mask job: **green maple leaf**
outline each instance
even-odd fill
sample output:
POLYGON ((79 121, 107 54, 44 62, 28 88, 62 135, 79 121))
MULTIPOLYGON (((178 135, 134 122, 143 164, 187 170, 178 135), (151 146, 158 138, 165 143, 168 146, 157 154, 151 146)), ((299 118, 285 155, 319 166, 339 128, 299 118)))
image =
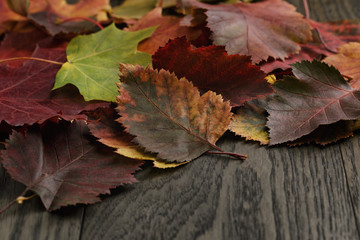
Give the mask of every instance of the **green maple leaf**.
POLYGON ((144 66, 151 64, 151 55, 137 51, 137 46, 139 42, 151 36, 156 27, 153 27, 133 32, 122 31, 116 28, 115 23, 96 33, 89 35, 76 37, 72 39, 67 48, 67 62, 63 64, 61 68, 57 74, 55 84, 53 89, 59 88, 67 84, 72 84, 76 86, 86 101, 93 100, 116 101, 117 89, 115 83, 118 82, 118 63, 125 63, 138 64, 144 66))

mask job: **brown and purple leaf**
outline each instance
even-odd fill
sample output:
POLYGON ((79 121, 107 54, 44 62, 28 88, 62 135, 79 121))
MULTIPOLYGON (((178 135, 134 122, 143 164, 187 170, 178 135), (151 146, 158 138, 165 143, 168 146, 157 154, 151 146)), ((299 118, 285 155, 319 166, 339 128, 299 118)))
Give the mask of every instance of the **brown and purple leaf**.
POLYGON ((299 53, 300 49, 299 43, 303 43, 311 40, 312 36, 311 31, 311 27, 300 13, 296 13, 296 9, 293 5, 281 0, 267 0, 260 2, 251 4, 240 2, 232 4, 223 4, 213 5, 201 3, 195 0, 181 0, 186 5, 190 5, 199 8, 206 9, 207 21, 207 25, 213 32, 212 37, 215 45, 222 45, 226 47, 226 51, 230 54, 238 54, 251 56, 254 63, 258 63, 263 60, 267 60, 270 57, 284 59, 291 54, 299 53))
POLYGON ((241 105, 245 102, 272 93, 272 89, 265 79, 265 74, 261 71, 259 67, 252 64, 249 56, 228 55, 222 46, 212 46, 193 49, 184 37, 170 41, 165 47, 159 49, 153 56, 153 67, 159 69, 165 69, 175 73, 179 77, 184 77, 192 82, 194 85, 202 90, 212 90, 222 95, 225 99, 230 100, 231 106, 237 106, 241 105))
POLYGON ((110 188, 114 188, 121 185, 135 182, 136 180, 133 174, 143 162, 122 157, 112 152, 112 150, 97 143, 89 142, 88 135, 88 129, 86 125, 83 121, 74 121, 72 124, 64 122, 59 124, 49 123, 40 129, 37 127, 32 127, 27 130, 25 134, 14 132, 6 144, 6 150, 2 150, 0 154, 2 161, 4 167, 13 179, 26 185, 28 190, 33 191, 39 195, 45 207, 48 211, 52 211, 64 206, 73 205, 80 203, 91 204, 100 201, 99 194, 110 194, 110 188))
POLYGON ((314 131, 320 125, 331 124, 341 120, 353 120, 360 117, 360 91, 354 90, 334 67, 329 67, 327 64, 316 61, 310 62, 305 61, 291 65, 295 77, 287 76, 285 79, 277 81, 273 85, 276 92, 275 96, 271 98, 265 107, 269 114, 267 126, 270 130, 270 144, 272 145, 295 140, 314 131))
POLYGON ((193 160, 209 150, 213 149, 221 151, 215 144, 227 129, 231 118, 230 106, 228 102, 223 102, 221 95, 216 95, 216 93, 209 91, 201 96, 199 90, 190 82, 184 78, 179 80, 174 74, 164 70, 157 71, 149 67, 145 69, 139 66, 135 66, 128 64, 120 64, 120 77, 118 103, 117 109, 120 115, 119 121, 125 126, 127 132, 137 137, 133 140, 150 152, 158 153, 157 157, 168 162, 175 162, 179 163, 193 160))
MULTIPOLYGON (((61 66, 51 63, 28 60, 21 68, 14 68, 4 65, 0 65, 0 121, 3 120, 11 125, 18 126, 26 124, 41 123, 50 118, 59 117, 68 120, 79 118, 83 119, 87 117, 79 113, 85 110, 90 110, 105 106, 107 103, 99 102, 85 102, 75 87, 71 86, 67 86, 52 92, 51 91, 54 84, 56 74, 61 66)), ((65 49, 44 49, 38 48, 32 57, 35 57, 57 61, 65 62, 65 49)))

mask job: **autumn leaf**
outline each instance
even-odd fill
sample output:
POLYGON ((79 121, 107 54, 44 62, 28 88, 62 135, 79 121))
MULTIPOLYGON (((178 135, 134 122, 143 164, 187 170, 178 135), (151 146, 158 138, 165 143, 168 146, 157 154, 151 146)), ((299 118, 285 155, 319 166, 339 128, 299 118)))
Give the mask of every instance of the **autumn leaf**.
POLYGON ((251 140, 260 142, 260 144, 265 145, 269 143, 269 135, 267 131, 266 125, 267 121, 266 112, 256 100, 245 103, 244 106, 238 108, 236 112, 232 118, 229 126, 229 130, 240 136, 245 138, 247 140, 251 140))
MULTIPOLYGON (((59 66, 52 63, 33 61, 31 60, 24 63, 23 67, 13 68, 6 65, 0 65, 0 101, 1 105, 0 112, 0 121, 3 120, 12 125, 17 126, 25 124, 42 123, 50 118, 59 117, 67 120, 71 120, 77 118, 86 118, 86 116, 78 113, 84 110, 89 110, 104 106, 104 103, 86 103, 76 89, 72 87, 67 87, 51 92, 57 71, 59 70, 59 66)), ((63 49, 43 49, 39 48, 32 56, 35 57, 63 62, 65 59, 65 53, 63 49)))
POLYGON ((215 144, 227 129, 229 124, 231 115, 229 102, 223 102, 222 97, 210 91, 201 96, 197 88, 190 82, 183 78, 179 80, 175 75, 163 70, 157 71, 148 66, 145 70, 143 67, 126 64, 120 64, 121 80, 118 99, 119 105, 117 109, 120 115, 119 121, 125 126, 127 132, 136 137, 134 141, 144 147, 147 151, 151 152, 158 153, 157 157, 168 162, 175 162, 179 163, 192 160, 196 158, 211 149, 221 150, 215 144))
POLYGON ((131 31, 136 31, 153 26, 157 26, 156 30, 151 37, 141 42, 138 47, 138 50, 149 53, 150 54, 154 54, 158 49, 160 47, 164 46, 169 40, 177 37, 186 36, 189 41, 197 39, 201 34, 201 30, 190 27, 182 26, 180 24, 182 18, 177 17, 173 16, 162 16, 162 8, 158 7, 151 11, 128 29, 131 31))
POLYGON ((132 142, 134 137, 127 133, 122 125, 115 120, 120 117, 116 113, 112 108, 102 108, 86 113, 90 120, 89 127, 90 131, 98 140, 100 142, 108 146, 116 149, 115 152, 126 157, 135 159, 146 160, 156 160, 156 155, 144 152, 139 146, 132 142))
POLYGON ((131 135, 124 131, 124 127, 118 122, 115 120, 119 118, 114 109, 110 108, 99 108, 98 110, 92 111, 86 113, 90 121, 89 125, 90 131, 98 140, 100 142, 108 146, 116 149, 115 152, 126 157, 135 159, 144 160, 149 160, 154 161, 154 167, 165 169, 166 168, 173 168, 182 165, 188 162, 178 163, 167 163, 163 161, 156 159, 156 155, 145 152, 141 147, 132 142, 135 137, 131 135))
POLYGON ((326 125, 321 125, 315 130, 309 134, 302 137, 294 141, 289 143, 290 146, 298 146, 298 145, 314 143, 319 144, 323 146, 337 141, 341 139, 347 138, 353 136, 353 131, 360 129, 360 120, 342 120, 332 124, 326 125))
POLYGON ((59 33, 63 33, 80 32, 92 30, 94 28, 94 24, 90 22, 86 21, 73 21, 61 23, 61 21, 71 18, 85 17, 89 18, 94 16, 104 8, 106 8, 109 4, 109 0, 99 0, 95 1, 87 0, 80 0, 73 4, 69 4, 64 0, 49 0, 45 1, 37 0, 30 1, 28 18, 32 20, 39 25, 44 26, 51 35, 55 35, 59 33))
POLYGON ((115 23, 111 25, 96 33, 85 36, 78 36, 72 39, 67 48, 67 62, 63 64, 56 77, 54 89, 59 88, 67 84, 72 84, 76 86, 86 101, 93 100, 116 101, 117 89, 115 84, 118 80, 118 62, 145 65, 151 64, 151 55, 136 51, 138 43, 151 35, 155 29, 149 28, 134 32, 123 31, 116 28, 115 23))
POLYGON ((352 120, 360 117, 360 92, 351 87, 334 67, 329 67, 327 64, 316 61, 311 62, 305 61, 291 65, 295 77, 288 76, 283 80, 278 80, 273 86, 277 94, 267 103, 266 109, 269 114, 267 126, 270 130, 270 144, 272 145, 294 140, 300 137, 308 134, 314 130, 320 125, 329 124, 342 120, 352 120))
POLYGON ((266 0, 261 2, 249 4, 240 2, 233 4, 226 4, 212 5, 200 3, 195 0, 181 0, 186 5, 190 5, 199 8, 206 9, 207 25, 213 32, 212 37, 215 45, 224 45, 228 54, 238 54, 251 56, 254 63, 258 63, 263 60, 267 60, 270 57, 283 59, 287 57, 291 54, 298 53, 300 49, 299 43, 305 42, 311 40, 311 27, 305 20, 302 15, 296 12, 294 6, 282 0, 266 0))
POLYGON ((16 13, 9 8, 7 1, 3 0, 1 1, 0 2, 0 34, 11 29, 14 23, 18 21, 25 21, 26 19, 26 18, 16 13))
POLYGON ((33 191, 39 195, 45 207, 48 211, 52 211, 64 206, 73 205, 80 203, 89 204, 100 201, 99 194, 110 194, 110 189, 128 183, 132 183, 136 181, 135 177, 132 175, 139 167, 143 163, 140 161, 130 160, 113 153, 110 149, 100 146, 89 141, 87 137, 88 129, 85 123, 81 121, 77 122, 70 124, 63 122, 59 124, 48 124, 40 130, 38 127, 33 127, 27 130, 25 134, 14 132, 6 144, 6 150, 0 150, 3 166, 14 180, 22 183, 27 186, 27 190, 33 191))
POLYGON ((360 43, 356 42, 352 42, 341 46, 338 53, 330 56, 329 56, 323 60, 327 63, 332 65, 339 70, 342 74, 352 78, 349 83, 354 88, 358 90, 360 89, 360 43))
MULTIPOLYGON (((48 35, 46 35, 41 31, 36 30, 26 33, 17 33, 15 32, 7 33, 4 38, 1 42, 0 49, 0 60, 15 57, 30 57, 33 53, 40 40, 44 39, 48 35), (23 40, 26 39, 26 41, 23 40)), ((14 61, 12 62, 7 62, 7 65, 14 67, 20 67, 23 63, 23 61, 14 61)))
POLYGON ((153 66, 158 69, 162 68, 174 73, 179 77, 184 77, 191 81, 197 87, 203 90, 211 90, 223 95, 225 99, 230 100, 232 106, 238 106, 249 100, 272 93, 272 89, 265 79, 265 74, 256 66, 252 64, 249 56, 228 55, 223 47, 217 46, 204 47, 196 49, 192 49, 190 45, 184 37, 170 41, 165 47, 159 49, 153 57, 153 66))

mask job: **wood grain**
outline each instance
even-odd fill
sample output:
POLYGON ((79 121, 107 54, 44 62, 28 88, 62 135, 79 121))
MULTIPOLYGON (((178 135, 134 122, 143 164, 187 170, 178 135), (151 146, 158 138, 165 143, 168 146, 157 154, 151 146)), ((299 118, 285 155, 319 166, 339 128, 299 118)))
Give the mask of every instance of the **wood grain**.
POLYGON ((350 196, 348 190, 339 147, 336 145, 325 148, 310 146, 289 149, 285 147, 267 149, 253 144, 228 140, 221 145, 226 150, 249 154, 249 159, 245 162, 210 156, 203 156, 190 164, 176 170, 164 171, 148 169, 139 176, 142 182, 123 189, 117 196, 108 198, 101 204, 87 207, 82 233, 82 239, 240 239, 355 239, 359 237, 355 222, 350 196))
MULTIPOLYGON (((26 201, 21 205, 17 205, 13 206, 4 213, 0 215, 0 240, 34 239, 38 240, 57 239, 79 239, 83 212, 83 207, 74 208, 69 208, 60 212, 48 213, 43 206, 39 198, 38 198, 26 201)), ((14 199, 15 199, 22 193, 25 188, 23 185, 14 181, 7 175, 2 167, 0 167, 0 208, 5 206, 14 199)))

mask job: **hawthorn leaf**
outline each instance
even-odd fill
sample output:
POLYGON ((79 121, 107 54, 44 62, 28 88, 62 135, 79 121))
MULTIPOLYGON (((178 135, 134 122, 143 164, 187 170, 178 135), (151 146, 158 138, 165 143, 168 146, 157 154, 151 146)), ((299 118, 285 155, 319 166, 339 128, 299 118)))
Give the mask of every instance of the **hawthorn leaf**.
POLYGON ((203 90, 212 90, 222 95, 225 99, 230 100, 231 106, 238 106, 247 101, 272 93, 272 89, 265 79, 265 73, 261 71, 259 67, 252 64, 249 56, 228 55, 223 47, 217 46, 202 47, 196 49, 192 49, 189 42, 184 37, 170 41, 165 47, 159 49, 153 56, 153 64, 154 68, 161 69, 162 68, 174 72, 177 77, 184 77, 191 81, 195 86, 203 90))
POLYGON ((63 64, 56 77, 54 89, 59 88, 67 84, 72 84, 76 86, 86 101, 93 100, 116 101, 117 89, 115 84, 118 80, 118 62, 145 65, 151 64, 151 55, 137 51, 137 46, 139 42, 151 36, 156 28, 149 28, 133 32, 122 31, 116 28, 115 23, 111 25, 96 33, 85 36, 78 36, 72 39, 67 48, 67 62, 63 64))
POLYGON ((260 2, 251 4, 240 2, 232 4, 224 4, 212 5, 201 3, 195 0, 181 0, 186 5, 190 5, 199 8, 206 9, 207 25, 213 32, 212 37, 215 45, 224 45, 228 54, 238 54, 251 56, 254 63, 258 63, 263 60, 267 60, 270 57, 283 59, 287 57, 291 54, 298 53, 300 49, 298 43, 302 43, 311 40, 312 36, 311 31, 311 27, 300 13, 296 13, 296 8, 292 5, 282 0, 267 0, 260 2))
POLYGON ((316 61, 311 62, 306 61, 291 65, 295 77, 288 76, 281 80, 276 81, 273 85, 276 92, 275 96, 269 100, 265 108, 269 114, 267 126, 270 130, 270 144, 272 145, 294 140, 300 137, 308 134, 314 130, 320 125, 330 124, 342 120, 352 120, 360 117, 360 91, 354 90, 334 67, 329 67, 327 64, 316 61))
MULTIPOLYGON (((24 63, 24 65, 18 68, 13 68, 6 65, 0 65, 0 104, 2 105, 0 109, 0 121, 3 120, 11 125, 18 126, 26 124, 41 123, 50 118, 59 117, 68 120, 79 118, 83 119, 87 117, 79 113, 85 110, 89 110, 104 106, 107 103, 95 102, 86 103, 75 87, 68 86, 51 92, 57 71, 59 70, 59 66, 52 63, 48 63, 29 60, 24 63)), ((63 62, 65 59, 65 53, 64 49, 52 49, 38 48, 32 56, 35 57, 63 62)))
POLYGON ((352 78, 349 83, 354 88, 358 90, 360 89, 360 42, 350 42, 352 43, 345 44, 340 47, 338 53, 330 56, 324 59, 324 62, 334 66, 336 68, 344 75, 348 76, 352 78))
POLYGON ((66 0, 49 0, 45 1, 39 0, 32 0, 30 2, 28 18, 32 20, 39 25, 44 26, 51 35, 55 35, 59 33, 63 33, 80 32, 92 30, 94 28, 94 24, 88 21, 76 21, 76 20, 68 22, 60 23, 63 20, 71 18, 82 17, 93 17, 103 9, 109 6, 109 0, 99 0, 95 1, 89 0, 80 0, 73 4, 68 4, 66 0))
POLYGON ((87 115, 90 121, 88 126, 89 126, 91 134, 98 138, 98 141, 104 144, 109 147, 116 148, 115 152, 126 157, 141 160, 149 160, 153 161, 155 167, 164 169, 167 168, 173 168, 187 163, 188 162, 178 163, 168 163, 161 161, 156 158, 156 154, 147 153, 139 146, 132 142, 135 137, 131 135, 124 131, 124 127, 118 122, 116 121, 119 117, 114 109, 110 108, 100 108, 93 111, 88 112, 87 115))
POLYGON ((127 132, 134 136, 134 141, 150 152, 158 153, 157 157, 166 161, 179 163, 193 160, 212 148, 221 151, 215 144, 227 129, 231 118, 230 105, 228 102, 223 102, 221 95, 216 95, 216 93, 209 91, 201 96, 197 88, 190 82, 184 78, 179 80, 175 75, 163 70, 158 71, 153 69, 149 66, 145 68, 128 64, 120 64, 120 77, 118 103, 117 110, 121 117, 117 120, 123 124, 127 132))
POLYGON ((177 37, 186 36, 190 41, 198 38, 201 34, 201 30, 193 27, 181 26, 180 23, 182 19, 178 17, 172 16, 162 16, 162 8, 158 7, 148 13, 142 18, 129 28, 129 31, 135 31, 154 26, 158 26, 157 28, 151 37, 141 42, 138 47, 138 50, 149 53, 150 54, 154 54, 158 49, 160 47, 164 46, 169 40, 177 37))
POLYGON ((231 121, 229 126, 229 130, 242 137, 245 137, 246 140, 251 140, 260 142, 261 145, 265 145, 269 143, 269 135, 267 131, 266 125, 267 121, 266 112, 258 103, 256 100, 245 103, 244 106, 238 108, 231 121))
POLYGON ((90 121, 89 127, 91 134, 98 138, 98 141, 108 146, 116 149, 115 152, 126 157, 135 159, 144 160, 156 160, 156 155, 144 152, 139 146, 132 142, 134 137, 127 133, 122 125, 115 120, 119 117, 116 113, 116 111, 111 108, 101 108, 94 111, 88 112, 87 115, 90 121))
POLYGON ((360 126, 360 120, 342 120, 332 124, 326 125, 321 125, 315 130, 309 134, 302 137, 294 141, 289 143, 290 146, 297 146, 305 144, 315 143, 324 146, 337 141, 341 139, 347 138, 353 136, 353 131, 358 130, 360 126))
POLYGON ((100 201, 99 194, 110 194, 110 188, 114 188, 123 184, 136 182, 135 177, 131 174, 138 170, 143 161, 128 159, 114 153, 110 149, 98 144, 90 142, 87 136, 89 130, 83 121, 75 121, 71 124, 64 122, 57 124, 52 123, 47 125, 40 129, 37 127, 32 127, 27 130, 25 134, 14 132, 6 143, 6 150, 1 150, 0 155, 2 159, 2 163, 4 167, 13 179, 27 186, 27 189, 33 191, 39 195, 45 207, 48 211, 52 211, 64 206, 73 205, 80 203, 87 204, 91 204, 100 201))

